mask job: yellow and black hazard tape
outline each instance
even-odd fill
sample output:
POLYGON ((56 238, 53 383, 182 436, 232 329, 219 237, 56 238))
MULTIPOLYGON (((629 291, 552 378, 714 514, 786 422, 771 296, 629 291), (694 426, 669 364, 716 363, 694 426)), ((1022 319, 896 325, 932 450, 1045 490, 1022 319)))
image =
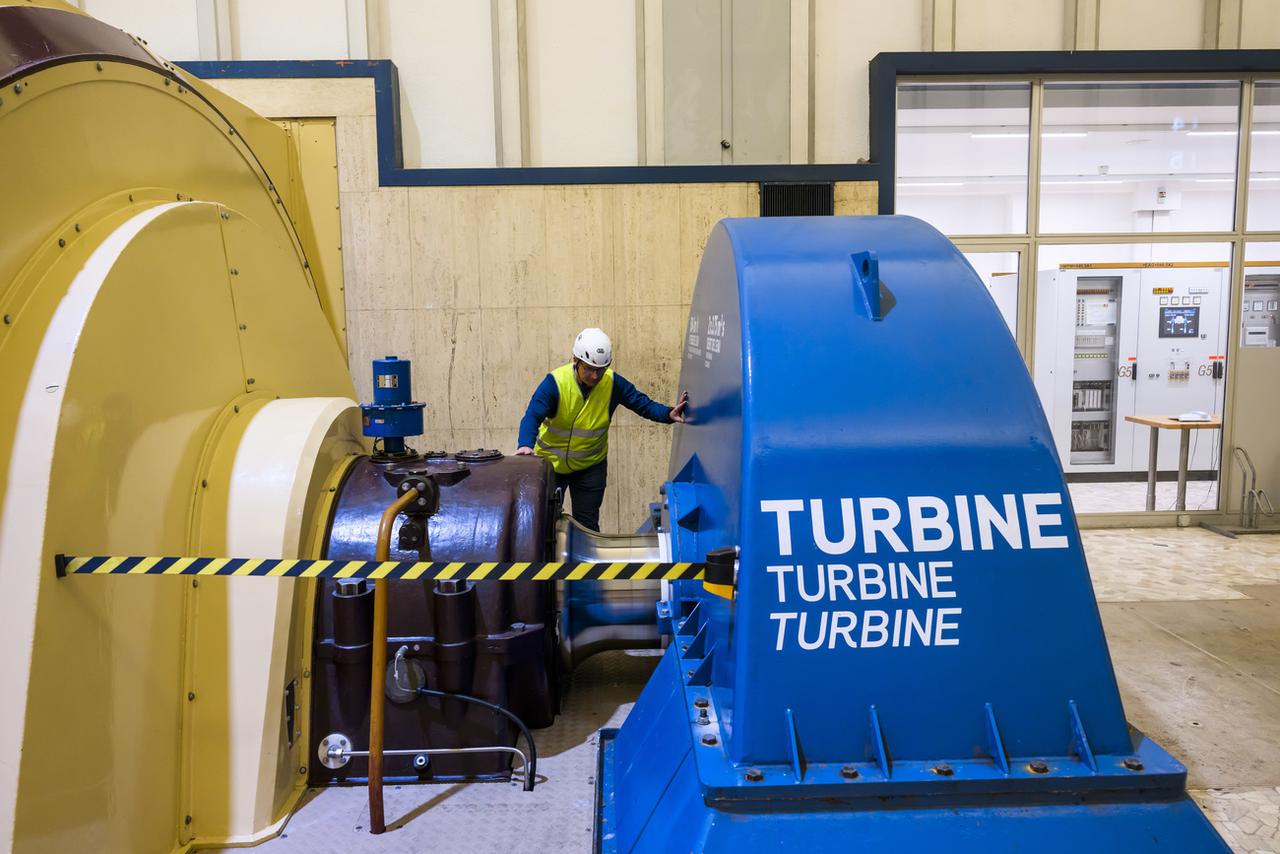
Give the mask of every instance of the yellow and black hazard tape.
POLYGON ((55 560, 57 575, 161 575, 296 578, 354 578, 412 580, 450 579, 474 581, 633 580, 695 580, 703 577, 702 563, 482 562, 349 561, 337 560, 220 558, 197 557, 91 556, 87 557, 58 555, 55 560))

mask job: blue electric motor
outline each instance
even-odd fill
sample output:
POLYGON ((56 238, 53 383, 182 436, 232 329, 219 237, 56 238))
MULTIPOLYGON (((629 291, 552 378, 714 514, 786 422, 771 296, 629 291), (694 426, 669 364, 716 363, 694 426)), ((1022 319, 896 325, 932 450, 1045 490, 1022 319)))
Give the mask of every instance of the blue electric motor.
POLYGON ((604 852, 732 851, 1225 852, 1227 847, 1185 791, 1186 769, 1157 745, 1127 725, 1068 493, 1050 430, 1021 356, 986 288, 958 250, 931 226, 910 217, 726 219, 714 228, 702 260, 684 343, 681 381, 695 403, 692 423, 677 426, 661 524, 675 561, 707 561, 707 582, 676 582, 658 617, 673 640, 621 730, 602 733, 596 841, 604 852))
POLYGON ((364 435, 382 439, 381 456, 393 457, 414 453, 406 447, 405 438, 423 434, 423 412, 426 404, 411 401, 411 362, 392 356, 372 361, 374 403, 361 405, 364 435))

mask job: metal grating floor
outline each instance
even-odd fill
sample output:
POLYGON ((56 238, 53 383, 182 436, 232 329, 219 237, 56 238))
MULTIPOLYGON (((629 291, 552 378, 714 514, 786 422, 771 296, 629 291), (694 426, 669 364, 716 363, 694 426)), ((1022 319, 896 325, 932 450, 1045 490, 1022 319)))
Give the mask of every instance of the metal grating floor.
POLYGON ((384 792, 388 832, 376 837, 367 832, 367 794, 363 786, 311 790, 281 836, 254 849, 270 853, 301 852, 316 854, 361 854, 365 852, 438 851, 458 854, 545 852, 587 852, 591 851, 597 733, 601 727, 620 725, 658 661, 658 651, 606 652, 593 657, 575 671, 561 716, 552 727, 534 733, 538 748, 538 785, 533 793, 524 792, 517 783, 388 786, 384 792))

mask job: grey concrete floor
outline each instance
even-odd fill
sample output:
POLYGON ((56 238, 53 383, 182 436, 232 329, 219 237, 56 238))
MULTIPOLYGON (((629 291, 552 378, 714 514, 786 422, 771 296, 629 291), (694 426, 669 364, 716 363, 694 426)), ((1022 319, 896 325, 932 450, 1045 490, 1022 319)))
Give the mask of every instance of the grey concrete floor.
MULTIPOLYGON (((1146 512, 1147 482, 1143 481, 1106 482, 1098 483, 1074 482, 1068 484, 1075 513, 1146 512)), ((1190 480, 1186 485, 1185 504, 1186 510, 1215 510, 1218 502, 1217 481, 1205 480, 1190 480)), ((1176 511, 1177 481, 1158 481, 1155 506, 1156 511, 1176 511)))
MULTIPOLYGON (((1197 528, 1085 532, 1086 551, 1128 719, 1187 765, 1191 792, 1236 852, 1280 852, 1280 536, 1256 536, 1230 540, 1197 528)), ((621 724, 657 660, 651 655, 614 652, 596 656, 576 671, 563 715, 553 727, 538 733, 540 785, 532 795, 511 784, 405 786, 386 790, 388 833, 376 838, 367 833, 367 799, 362 788, 339 788, 310 793, 281 836, 259 847, 268 852, 380 852, 405 851, 494 852, 590 852, 597 729, 621 724)))
POLYGON ((1235 852, 1280 852, 1280 536, 1248 536, 1233 540, 1199 529, 1146 529, 1139 531, 1092 531, 1083 536, 1117 677, 1129 721, 1186 764, 1191 792, 1235 852))
POLYGON ((1101 606, 1128 718, 1188 766, 1188 787, 1237 852, 1280 852, 1280 639, 1280 584, 1238 588, 1248 599, 1222 601, 1149 602, 1101 606))

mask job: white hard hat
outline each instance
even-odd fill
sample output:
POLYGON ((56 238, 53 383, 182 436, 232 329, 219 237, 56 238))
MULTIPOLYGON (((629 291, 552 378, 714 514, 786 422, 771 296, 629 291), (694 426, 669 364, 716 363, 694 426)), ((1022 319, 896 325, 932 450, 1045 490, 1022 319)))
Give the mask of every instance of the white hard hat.
POLYGON ((598 328, 588 328, 581 331, 576 338, 573 347, 573 356, 591 366, 597 368, 604 368, 610 366, 612 359, 612 347, 610 339, 605 332, 598 328))

